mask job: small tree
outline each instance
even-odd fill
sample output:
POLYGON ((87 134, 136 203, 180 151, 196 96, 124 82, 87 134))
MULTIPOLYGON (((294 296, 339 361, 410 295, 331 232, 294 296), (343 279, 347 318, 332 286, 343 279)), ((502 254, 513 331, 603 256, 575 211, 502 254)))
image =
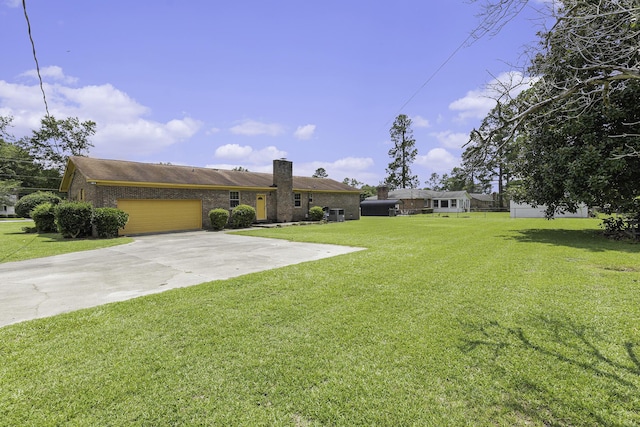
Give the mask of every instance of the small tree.
POLYGON ((392 159, 387 168, 388 175, 384 182, 392 189, 401 188, 415 188, 420 184, 417 175, 412 175, 410 166, 414 161, 418 151, 415 147, 415 141, 411 127, 412 121, 408 116, 401 114, 397 116, 390 130, 390 135, 393 146, 388 153, 392 159))
POLYGON ((317 168, 313 175, 311 176, 314 178, 326 178, 329 176, 324 168, 317 168))

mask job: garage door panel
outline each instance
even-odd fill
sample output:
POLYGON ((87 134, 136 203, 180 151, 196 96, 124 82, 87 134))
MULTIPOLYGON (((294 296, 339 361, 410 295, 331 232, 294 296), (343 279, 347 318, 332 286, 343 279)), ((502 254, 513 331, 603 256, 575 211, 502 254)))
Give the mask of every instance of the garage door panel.
POLYGON ((202 229, 202 200, 155 200, 149 199, 143 200, 121 199, 117 201, 118 208, 129 214, 129 221, 123 230, 121 230, 121 234, 133 234, 202 229))

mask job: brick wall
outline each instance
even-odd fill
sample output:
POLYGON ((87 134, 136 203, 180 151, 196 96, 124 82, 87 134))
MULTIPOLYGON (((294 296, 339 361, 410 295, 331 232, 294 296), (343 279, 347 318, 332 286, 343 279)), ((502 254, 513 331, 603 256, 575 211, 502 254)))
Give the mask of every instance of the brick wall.
POLYGON ((289 222, 294 220, 294 216, 293 175, 292 173, 293 169, 292 162, 282 159, 273 161, 273 182, 276 187, 276 218, 277 222, 289 222))

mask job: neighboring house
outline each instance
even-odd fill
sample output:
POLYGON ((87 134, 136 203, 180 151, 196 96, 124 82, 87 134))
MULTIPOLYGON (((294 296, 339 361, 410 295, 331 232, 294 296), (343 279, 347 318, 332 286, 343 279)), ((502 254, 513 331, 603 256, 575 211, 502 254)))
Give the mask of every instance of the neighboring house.
POLYGON ((446 213, 469 212, 471 204, 471 199, 469 195, 466 191, 455 191, 451 192, 432 192, 431 201, 435 213, 446 213))
MULTIPOLYGON (((546 218, 545 214, 546 206, 544 205, 534 207, 531 205, 524 203, 517 203, 511 200, 510 205, 510 218, 546 218)), ((589 210, 587 206, 583 204, 581 204, 575 213, 568 212, 558 213, 554 214, 554 218, 589 218, 589 210)))
POLYGON ((360 203, 361 215, 364 216, 395 216, 397 213, 402 211, 402 201, 393 199, 381 200, 364 200, 360 203))
POLYGON ((10 195, 8 196, 9 200, 9 204, 1 204, 0 207, 0 216, 6 217, 9 216, 14 216, 15 214, 15 209, 14 207, 17 201, 17 196, 15 195, 10 195))
MULTIPOLYGON (((421 213, 426 208, 432 208, 434 213, 449 213, 466 212, 470 211, 471 199, 467 191, 441 192, 429 190, 409 189, 399 189, 389 191, 387 186, 380 186, 378 189, 378 195, 367 198, 363 203, 367 202, 383 200, 393 200, 399 203, 400 213, 405 214, 421 213)), ((364 217, 366 204, 361 204, 362 214, 364 217)))
POLYGON ((210 228, 209 211, 216 208, 232 209, 239 204, 246 204, 256 209, 256 220, 260 222, 286 222, 306 220, 311 207, 343 209, 345 219, 359 219, 359 190, 331 179, 293 176, 293 163, 283 159, 273 161, 273 174, 160 164, 154 164, 115 160, 106 160, 74 156, 69 159, 59 191, 68 193, 68 199, 91 202, 94 207, 115 207, 129 213, 129 221, 122 234, 132 234, 210 228))
POLYGON ((497 204, 494 198, 494 195, 490 194, 478 193, 469 193, 471 200, 471 210, 490 210, 495 208, 497 204))

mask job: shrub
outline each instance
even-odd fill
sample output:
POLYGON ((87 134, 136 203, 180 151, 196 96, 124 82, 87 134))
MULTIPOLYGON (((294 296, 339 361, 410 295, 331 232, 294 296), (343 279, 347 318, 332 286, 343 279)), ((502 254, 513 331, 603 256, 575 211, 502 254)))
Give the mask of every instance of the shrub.
POLYGON ((221 208, 217 208, 209 211, 209 217, 213 230, 222 230, 227 224, 229 220, 229 211, 225 209, 221 208))
POLYGON ((434 209, 432 208, 422 208, 421 211, 422 214, 432 214, 434 213, 434 209))
POLYGON ((96 230, 98 238, 112 238, 118 236, 118 231, 126 225, 129 215, 124 211, 114 208, 105 207, 94 209, 92 215, 92 223, 96 230))
POLYGON ((82 202, 65 202, 58 204, 55 208, 55 215, 58 231, 66 238, 71 238, 84 237, 91 234, 92 207, 90 203, 82 202))
POLYGON ((245 228, 250 226, 254 221, 256 217, 256 212, 254 208, 250 206, 241 204, 237 206, 232 210, 231 217, 231 221, 233 228, 245 228))
POLYGON ((319 221, 323 219, 324 217, 324 211, 322 207, 318 206, 314 206, 310 208, 309 212, 309 216, 312 221, 319 221))
POLYGON ((38 233, 55 233, 57 229, 55 221, 55 215, 54 211, 55 205, 49 202, 45 202, 40 204, 33 208, 30 214, 35 223, 35 227, 38 233))
POLYGON ((22 197, 17 202, 15 206, 15 211, 16 215, 25 218, 31 218, 31 212, 36 206, 47 202, 55 205, 61 202, 61 198, 52 192, 44 192, 41 191, 32 193, 22 197))

